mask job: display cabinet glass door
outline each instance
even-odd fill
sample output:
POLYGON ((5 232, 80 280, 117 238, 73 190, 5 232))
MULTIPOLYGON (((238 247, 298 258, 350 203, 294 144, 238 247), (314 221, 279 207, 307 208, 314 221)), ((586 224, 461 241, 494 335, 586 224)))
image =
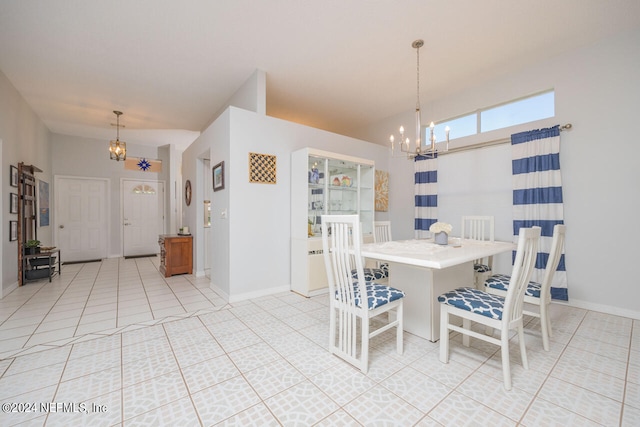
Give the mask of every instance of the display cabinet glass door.
POLYGON ((359 213, 362 226, 362 234, 373 234, 373 226, 375 211, 374 207, 375 201, 374 186, 375 178, 374 180, 375 171, 374 167, 367 165, 358 165, 359 176, 358 195, 358 213, 359 213))
POLYGON ((328 209, 331 214, 346 215, 358 214, 358 165, 342 160, 328 159, 328 173, 329 177, 328 186, 328 209))
POLYGON ((336 159, 308 156, 309 176, 308 219, 310 236, 321 236, 321 215, 326 214, 342 215, 361 214, 363 223, 363 233, 367 234, 372 232, 373 214, 373 204, 365 198, 373 199, 373 187, 364 180, 365 186, 360 186, 362 174, 372 182, 373 167, 336 159))
POLYGON ((309 172, 308 181, 309 185, 308 210, 309 236, 320 235, 321 223, 321 215, 325 214, 325 193, 326 195, 325 181, 327 162, 326 158, 308 156, 309 168, 309 172))

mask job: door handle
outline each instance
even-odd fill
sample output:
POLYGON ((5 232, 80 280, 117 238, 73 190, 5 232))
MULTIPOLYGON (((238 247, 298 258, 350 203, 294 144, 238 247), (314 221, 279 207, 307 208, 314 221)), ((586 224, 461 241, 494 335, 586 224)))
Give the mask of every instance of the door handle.
POLYGON ((60 225, 59 228, 62 229, 64 228, 64 225, 60 225))

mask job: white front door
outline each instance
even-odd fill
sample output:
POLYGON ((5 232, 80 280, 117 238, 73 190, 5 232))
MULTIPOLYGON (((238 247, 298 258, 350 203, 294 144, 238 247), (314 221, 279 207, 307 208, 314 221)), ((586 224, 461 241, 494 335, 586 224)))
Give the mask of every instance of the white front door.
POLYGON ((151 255, 159 252, 158 236, 164 232, 164 183, 155 181, 122 180, 123 206, 123 256, 151 255))
POLYGON ((106 258, 108 245, 107 237, 108 233, 107 180, 101 179, 62 177, 56 177, 56 241, 61 251, 61 259, 66 262, 96 260, 106 258))

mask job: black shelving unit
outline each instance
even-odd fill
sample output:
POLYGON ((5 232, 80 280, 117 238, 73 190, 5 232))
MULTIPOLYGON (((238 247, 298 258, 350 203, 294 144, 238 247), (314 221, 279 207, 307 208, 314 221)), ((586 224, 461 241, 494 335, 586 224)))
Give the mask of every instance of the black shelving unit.
POLYGON ((24 281, 35 280, 46 278, 51 282, 51 280, 56 274, 60 274, 61 264, 60 249, 51 249, 53 250, 42 251, 36 254, 24 255, 24 281))
POLYGON ((18 239, 18 269, 19 285, 22 286, 26 280, 26 272, 30 269, 27 263, 28 255, 24 254, 27 240, 37 240, 37 231, 36 216, 38 211, 37 207, 36 192, 36 179, 35 174, 43 171, 32 165, 25 165, 22 161, 18 165, 18 231, 17 235, 18 239))

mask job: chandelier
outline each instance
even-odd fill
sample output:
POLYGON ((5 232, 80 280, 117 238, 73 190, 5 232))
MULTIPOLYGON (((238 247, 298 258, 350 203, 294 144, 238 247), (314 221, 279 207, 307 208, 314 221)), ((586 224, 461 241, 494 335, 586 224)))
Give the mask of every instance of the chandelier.
POLYGON ((122 160, 126 160, 126 142, 119 140, 119 128, 121 127, 119 124, 119 118, 123 113, 120 111, 115 111, 114 109, 113 113, 117 115, 117 125, 116 123, 117 131, 117 136, 116 140, 111 140, 109 145, 110 159, 118 161, 122 160))
MULTIPOLYGON (((423 147, 421 141, 421 134, 422 130, 421 125, 420 94, 420 71, 419 50, 424 44, 424 40, 418 39, 413 42, 411 46, 416 49, 417 59, 417 97, 415 113, 416 123, 416 130, 415 149, 410 148, 410 139, 404 137, 404 126, 400 126, 399 131, 400 137, 397 145, 401 153, 406 153, 408 159, 412 159, 420 155, 432 155, 438 152, 436 145, 436 137, 434 133, 435 126, 433 122, 430 123, 430 128, 429 145, 423 147)), ((389 137, 391 145, 392 156, 395 156, 396 147, 394 134, 389 137)), ((446 143, 446 148, 442 151, 448 151, 449 145, 449 127, 445 127, 446 143)))

